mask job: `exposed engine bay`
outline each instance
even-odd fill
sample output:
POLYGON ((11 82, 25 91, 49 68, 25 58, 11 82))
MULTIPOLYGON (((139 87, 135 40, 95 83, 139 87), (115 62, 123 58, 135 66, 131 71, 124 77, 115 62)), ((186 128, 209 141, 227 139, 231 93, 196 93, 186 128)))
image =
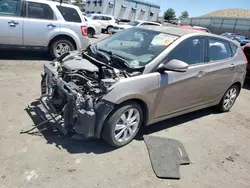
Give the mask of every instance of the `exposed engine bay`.
POLYGON ((82 134, 86 137, 93 137, 95 134, 95 123, 101 123, 98 117, 101 113, 109 113, 112 109, 111 105, 108 109, 107 104, 103 103, 102 99, 105 94, 112 90, 113 85, 123 79, 143 74, 141 68, 135 69, 132 68, 123 63, 117 62, 122 60, 118 58, 110 58, 107 54, 101 53, 93 53, 89 46, 87 50, 81 53, 67 53, 48 64, 44 64, 44 73, 42 76, 41 86, 43 103, 48 109, 53 109, 53 113, 61 113, 64 120, 62 127, 65 129, 65 132, 74 132, 82 134))

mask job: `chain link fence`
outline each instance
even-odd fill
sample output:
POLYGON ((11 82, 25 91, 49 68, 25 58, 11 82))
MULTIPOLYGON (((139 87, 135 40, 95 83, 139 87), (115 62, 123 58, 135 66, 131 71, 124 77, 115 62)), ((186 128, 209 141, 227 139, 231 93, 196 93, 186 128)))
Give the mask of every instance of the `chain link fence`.
POLYGON ((182 19, 181 22, 182 24, 187 25, 199 26, 208 28, 211 32, 217 34, 221 34, 227 32, 235 33, 240 35, 244 35, 245 36, 250 37, 250 19, 244 18, 234 18, 214 17, 200 17, 198 18, 190 18, 182 19))

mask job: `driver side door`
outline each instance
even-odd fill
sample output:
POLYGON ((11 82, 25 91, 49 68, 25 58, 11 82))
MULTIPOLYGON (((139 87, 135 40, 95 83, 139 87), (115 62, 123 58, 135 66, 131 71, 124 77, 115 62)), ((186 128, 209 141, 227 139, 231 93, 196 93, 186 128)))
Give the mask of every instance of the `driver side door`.
POLYGON ((205 38, 201 37, 195 37, 184 40, 167 56, 166 63, 174 59, 180 60, 188 64, 190 66, 186 72, 179 72, 167 71, 160 75, 160 88, 157 94, 155 105, 155 117, 157 121, 163 120, 178 113, 181 114, 203 105, 207 102, 204 99, 204 92, 206 92, 206 85, 207 73, 209 69, 209 65, 206 61, 206 42, 205 38))

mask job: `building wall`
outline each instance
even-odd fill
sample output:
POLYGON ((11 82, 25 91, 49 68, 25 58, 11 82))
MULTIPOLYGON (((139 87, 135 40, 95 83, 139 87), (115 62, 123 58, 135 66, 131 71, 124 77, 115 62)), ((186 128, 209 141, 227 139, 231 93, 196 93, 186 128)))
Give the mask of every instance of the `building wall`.
POLYGON ((206 27, 213 33, 217 34, 221 34, 226 32, 230 32, 238 34, 243 35, 250 37, 250 19, 244 18, 235 18, 217 17, 196 17, 198 18, 193 18, 183 19, 181 22, 182 24, 189 25, 199 26, 206 27))
POLYGON ((141 20, 144 20, 157 21, 159 13, 160 13, 160 6, 153 4, 144 2, 141 0, 102 0, 102 6, 100 6, 99 2, 95 7, 94 1, 96 0, 87 0, 86 7, 86 9, 85 7, 87 13, 90 12, 95 11, 95 13, 101 12, 99 13, 111 15, 118 19, 141 20), (136 8, 136 10, 132 10, 132 8, 136 8), (154 14, 150 14, 151 11, 154 14), (115 5, 110 5, 110 3, 115 5))

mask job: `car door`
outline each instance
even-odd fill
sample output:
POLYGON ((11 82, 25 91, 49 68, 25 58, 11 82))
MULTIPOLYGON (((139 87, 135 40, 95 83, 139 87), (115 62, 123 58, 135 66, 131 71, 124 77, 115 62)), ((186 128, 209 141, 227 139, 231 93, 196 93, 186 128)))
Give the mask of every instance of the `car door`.
POLYGON ((237 64, 237 60, 233 60, 233 57, 236 53, 238 47, 236 45, 232 44, 232 49, 235 48, 233 49, 235 50, 231 50, 230 44, 228 41, 216 38, 212 38, 210 37, 206 40, 208 40, 207 44, 208 54, 208 59, 210 68, 207 74, 207 90, 210 91, 205 93, 206 100, 212 102, 221 98, 222 96, 226 91, 232 84, 234 79, 237 75, 238 71, 236 66, 237 64))
POLYGON ((21 16, 22 2, 20 1, 4 0, 0 0, 0 44, 7 45, 23 45, 23 19, 21 16))
POLYGON ((52 9, 48 4, 33 2, 26 2, 26 16, 24 19, 23 31, 24 41, 24 45, 33 46, 47 46, 48 42, 50 39, 59 28, 59 23, 56 19, 55 15, 52 9))
POLYGON ((206 72, 208 71, 209 67, 208 63, 206 63, 205 52, 206 54, 206 43, 204 37, 193 37, 185 40, 178 45, 167 57, 166 62, 168 62, 174 59, 180 60, 187 63, 190 66, 186 72, 177 72, 167 71, 160 75, 160 88, 157 94, 157 98, 155 104, 155 118, 159 120, 164 119, 164 115, 165 116, 192 109, 192 108, 196 108, 206 103, 203 98, 206 87, 206 81, 207 77, 206 72))

